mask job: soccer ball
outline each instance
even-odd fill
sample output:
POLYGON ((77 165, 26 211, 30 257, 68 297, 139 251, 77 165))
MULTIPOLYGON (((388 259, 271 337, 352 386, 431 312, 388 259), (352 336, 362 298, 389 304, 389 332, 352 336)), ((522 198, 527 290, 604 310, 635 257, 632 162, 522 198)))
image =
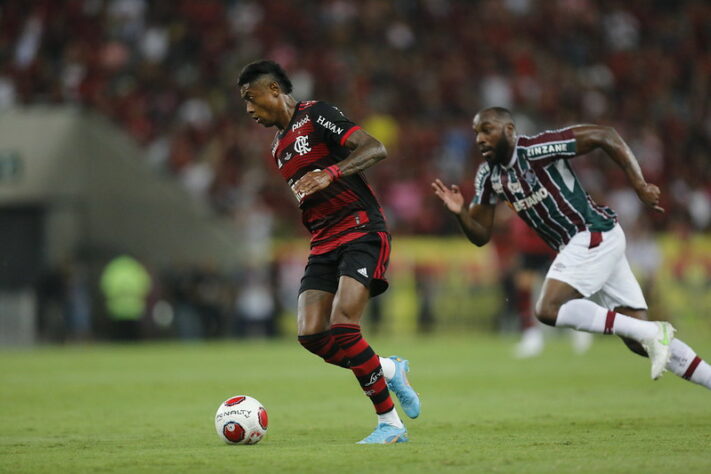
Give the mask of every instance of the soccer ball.
POLYGON ((218 436, 228 444, 257 444, 267 432, 268 418, 265 408, 254 398, 243 395, 238 395, 230 398, 220 404, 215 416, 215 426, 218 436))

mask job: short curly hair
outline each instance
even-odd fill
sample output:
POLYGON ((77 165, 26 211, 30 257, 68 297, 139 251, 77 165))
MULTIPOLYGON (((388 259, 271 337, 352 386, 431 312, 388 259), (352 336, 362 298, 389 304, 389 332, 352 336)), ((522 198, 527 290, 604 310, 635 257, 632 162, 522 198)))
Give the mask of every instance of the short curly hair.
POLYGON ((494 114, 499 120, 508 121, 513 122, 513 115, 510 110, 503 107, 494 106, 496 107, 491 107, 485 108, 480 110, 477 114, 488 113, 494 114))
POLYGON ((283 92, 289 95, 292 91, 292 84, 286 73, 278 63, 270 60, 259 60, 246 65, 239 74, 238 83, 239 86, 249 83, 265 75, 271 75, 279 85, 283 92))

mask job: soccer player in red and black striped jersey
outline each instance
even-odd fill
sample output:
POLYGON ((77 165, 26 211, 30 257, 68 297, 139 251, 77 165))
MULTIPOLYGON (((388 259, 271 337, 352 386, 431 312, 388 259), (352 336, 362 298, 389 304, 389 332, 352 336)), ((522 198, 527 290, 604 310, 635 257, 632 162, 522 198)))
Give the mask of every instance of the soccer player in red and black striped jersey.
POLYGON ((241 71, 238 82, 249 115, 261 125, 278 129, 272 145, 272 154, 279 171, 291 189, 302 212, 302 221, 311 234, 311 251, 301 284, 298 301, 298 341, 309 351, 323 358, 326 362, 352 370, 365 393, 373 403, 378 419, 376 431, 359 442, 365 444, 388 444, 407 441, 407 432, 393 405, 390 390, 396 394, 403 410, 412 419, 420 413, 420 400, 407 380, 408 362, 396 356, 379 358, 361 334, 360 319, 369 298, 385 291, 388 285, 384 275, 389 262, 390 238, 380 206, 362 172, 386 157, 386 150, 381 143, 348 119, 336 107, 320 101, 297 101, 291 96, 292 84, 281 66, 272 61, 263 60, 249 64, 241 71))
POLYGON ((675 330, 668 322, 647 322, 647 306, 641 289, 631 270, 625 255, 625 237, 612 209, 595 203, 582 187, 567 160, 600 148, 622 168, 641 201, 653 210, 664 212, 659 205, 660 191, 657 186, 647 183, 631 150, 613 128, 595 125, 579 125, 531 136, 518 136, 511 113, 502 107, 482 109, 474 118, 473 125, 477 143, 485 161, 476 173, 474 197, 467 210, 462 194, 456 186, 446 187, 439 179, 432 183, 435 193, 456 216, 466 236, 477 246, 485 245, 490 239, 496 203, 506 201, 517 213, 557 254, 547 273, 536 308, 536 316, 545 324, 594 333, 615 334, 621 337, 632 351, 651 358, 651 377, 656 380, 666 370, 711 389, 711 367, 687 345, 674 337, 675 330))

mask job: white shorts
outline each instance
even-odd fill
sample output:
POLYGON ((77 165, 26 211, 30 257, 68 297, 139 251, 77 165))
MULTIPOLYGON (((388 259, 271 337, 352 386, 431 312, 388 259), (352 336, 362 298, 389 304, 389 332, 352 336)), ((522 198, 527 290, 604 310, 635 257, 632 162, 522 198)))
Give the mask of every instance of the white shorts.
POLYGON ((587 231, 577 233, 558 254, 545 277, 562 281, 570 285, 587 298, 608 309, 623 307, 635 309, 647 309, 647 305, 641 289, 630 267, 625 254, 626 240, 622 229, 619 224, 609 231, 595 234, 587 231), (602 235, 602 240, 595 247, 595 239, 602 235))

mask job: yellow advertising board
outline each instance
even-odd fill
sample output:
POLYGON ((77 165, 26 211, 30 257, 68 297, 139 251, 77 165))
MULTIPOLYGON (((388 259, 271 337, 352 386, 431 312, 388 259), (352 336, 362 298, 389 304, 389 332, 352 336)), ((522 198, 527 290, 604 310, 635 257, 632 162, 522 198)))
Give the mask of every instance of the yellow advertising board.
MULTIPOLYGON (((375 311, 381 315, 381 328, 385 331, 412 332, 430 330, 491 330, 495 325, 495 319, 504 308, 506 295, 500 281, 502 272, 493 246, 478 248, 459 236, 445 238, 429 237, 401 237, 393 239, 390 265, 387 275, 390 285, 389 290, 371 302, 370 312, 375 311)), ((676 325, 711 327, 711 235, 694 235, 685 240, 671 235, 660 235, 656 241, 661 252, 661 263, 652 280, 643 284, 653 318, 673 320, 676 325)), ((308 250, 308 242, 301 239, 279 242, 275 248, 276 259, 297 259, 305 264, 308 250)), ((366 317, 364 324, 375 324, 366 317)))

